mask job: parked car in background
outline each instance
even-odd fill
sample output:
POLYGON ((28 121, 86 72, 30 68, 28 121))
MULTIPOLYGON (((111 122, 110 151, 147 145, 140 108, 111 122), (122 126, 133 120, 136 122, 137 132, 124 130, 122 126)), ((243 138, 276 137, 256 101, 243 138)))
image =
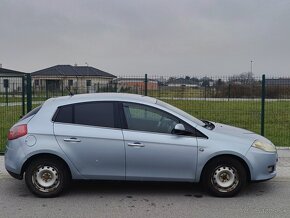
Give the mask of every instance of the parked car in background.
POLYGON ((200 120, 171 105, 154 98, 130 94, 105 93, 68 96, 49 99, 26 115, 10 129, 5 157, 5 164, 7 171, 14 177, 20 180, 24 177, 29 190, 36 195, 42 197, 53 197, 59 195, 69 184, 72 179, 101 180, 168 181, 193 182, 201 182, 208 191, 215 196, 228 197, 236 195, 244 186, 247 182, 268 180, 276 176, 277 149, 269 140, 255 133, 242 129, 218 123, 200 120))

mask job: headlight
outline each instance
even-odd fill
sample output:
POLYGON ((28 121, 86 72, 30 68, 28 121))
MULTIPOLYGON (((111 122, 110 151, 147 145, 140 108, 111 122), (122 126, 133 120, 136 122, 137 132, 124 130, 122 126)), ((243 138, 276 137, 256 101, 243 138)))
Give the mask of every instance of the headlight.
POLYGON ((253 147, 260 149, 267 152, 276 152, 276 147, 273 145, 265 142, 259 141, 258 140, 254 142, 252 146, 253 147))

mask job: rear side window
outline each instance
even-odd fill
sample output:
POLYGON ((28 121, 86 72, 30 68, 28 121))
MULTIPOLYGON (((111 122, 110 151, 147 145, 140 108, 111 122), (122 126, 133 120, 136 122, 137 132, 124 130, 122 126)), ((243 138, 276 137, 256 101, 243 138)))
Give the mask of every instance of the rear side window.
POLYGON ((113 103, 111 102, 92 102, 94 103, 89 103, 75 104, 74 107, 74 121, 76 124, 80 124, 97 126, 110 127, 114 127, 114 110, 113 103))
POLYGON ((115 126, 114 115, 114 103, 112 102, 89 102, 87 103, 81 103, 63 106, 59 107, 53 119, 53 121, 57 122, 66 123, 70 123, 88 125, 95 126, 110 127, 114 128, 115 126))
POLYGON ((67 123, 73 123, 73 105, 66 105, 68 106, 63 106, 58 109, 56 117, 54 121, 58 122, 67 123))

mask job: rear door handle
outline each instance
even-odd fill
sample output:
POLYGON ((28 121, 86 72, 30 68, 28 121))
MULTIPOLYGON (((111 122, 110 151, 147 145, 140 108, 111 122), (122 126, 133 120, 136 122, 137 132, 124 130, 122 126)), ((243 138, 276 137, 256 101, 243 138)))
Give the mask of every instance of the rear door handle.
POLYGON ((128 143, 128 146, 133 147, 145 147, 145 145, 139 142, 135 142, 133 143, 128 143))
POLYGON ((67 138, 62 140, 66 141, 64 142, 81 142, 81 140, 77 138, 67 138))

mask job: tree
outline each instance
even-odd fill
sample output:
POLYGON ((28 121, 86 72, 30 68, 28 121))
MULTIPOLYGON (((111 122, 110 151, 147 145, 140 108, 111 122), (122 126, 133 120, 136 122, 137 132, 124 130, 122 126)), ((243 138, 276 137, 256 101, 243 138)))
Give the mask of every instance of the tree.
POLYGON ((229 78, 230 82, 232 82, 242 84, 250 84, 254 82, 255 81, 254 76, 252 72, 244 72, 242 73, 238 74, 240 75, 235 75, 229 78))

